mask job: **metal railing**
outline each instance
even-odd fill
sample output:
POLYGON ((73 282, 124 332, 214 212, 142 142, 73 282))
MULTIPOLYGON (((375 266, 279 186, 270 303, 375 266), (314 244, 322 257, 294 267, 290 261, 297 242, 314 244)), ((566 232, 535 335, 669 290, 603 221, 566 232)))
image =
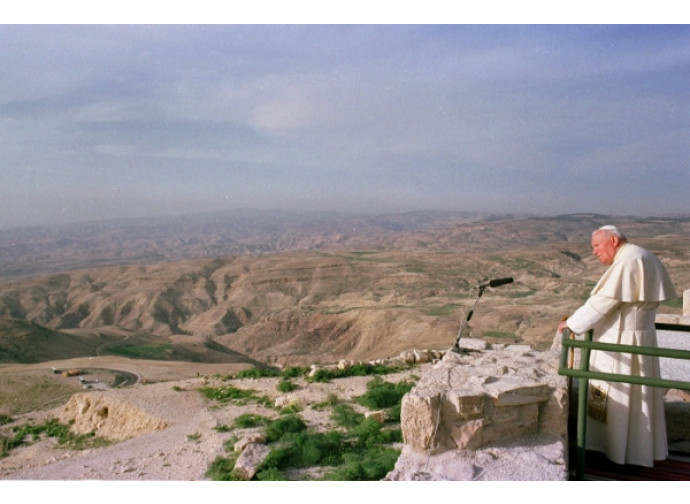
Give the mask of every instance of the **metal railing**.
MULTIPOLYGON (((569 330, 565 329, 563 333, 561 354, 558 373, 571 378, 575 377, 579 379, 577 418, 576 463, 576 480, 584 480, 586 443, 586 432, 589 379, 597 379, 606 381, 627 383, 685 390, 690 390, 690 382, 658 378, 589 371, 589 363, 591 350, 636 354, 676 359, 690 360, 690 351, 667 348, 639 346, 596 342, 592 341, 593 331, 588 331, 582 340, 573 339, 569 330), (581 349, 580 370, 574 369, 566 363, 569 347, 572 353, 575 348, 581 349)), ((665 324, 656 324, 657 329, 675 331, 690 332, 690 326, 680 326, 665 324)))

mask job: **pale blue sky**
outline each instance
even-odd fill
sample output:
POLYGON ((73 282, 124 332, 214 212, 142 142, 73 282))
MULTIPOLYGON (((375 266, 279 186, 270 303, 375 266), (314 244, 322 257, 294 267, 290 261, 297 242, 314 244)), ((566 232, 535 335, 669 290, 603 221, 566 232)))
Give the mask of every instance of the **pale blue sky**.
POLYGON ((32 25, 0 25, 0 227, 219 210, 241 207, 387 212, 428 209, 550 214, 580 212, 650 215, 690 213, 690 26, 660 25, 32 25))

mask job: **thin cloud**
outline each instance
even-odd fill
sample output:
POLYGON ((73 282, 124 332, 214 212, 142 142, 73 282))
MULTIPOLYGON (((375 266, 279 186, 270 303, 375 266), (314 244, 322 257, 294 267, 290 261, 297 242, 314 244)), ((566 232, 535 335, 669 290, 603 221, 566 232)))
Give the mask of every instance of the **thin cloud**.
POLYGON ((430 209, 558 213, 570 211, 666 213, 687 211, 690 118, 687 88, 690 64, 690 30, 687 26, 599 25, 4 25, 0 27, 0 155, 2 170, 0 226, 115 217, 249 206, 339 210, 394 211, 430 209), (612 183, 620 189, 614 196, 604 187, 612 183))

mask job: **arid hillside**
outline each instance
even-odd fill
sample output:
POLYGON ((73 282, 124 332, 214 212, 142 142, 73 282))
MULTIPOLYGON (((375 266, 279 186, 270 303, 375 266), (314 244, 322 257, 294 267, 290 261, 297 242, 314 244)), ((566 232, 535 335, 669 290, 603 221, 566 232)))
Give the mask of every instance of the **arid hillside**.
POLYGON ((392 241, 406 233, 446 228, 488 218, 474 214, 429 212, 382 215, 368 215, 283 211, 251 210, 235 210, 226 212, 169 217, 92 222, 46 227, 41 226, 0 230, 0 282, 55 272, 114 265, 144 264, 200 258, 213 258, 232 255, 257 255, 310 250, 355 250, 388 248, 392 241))
MULTIPOLYGON (((387 221, 388 231, 372 232, 378 225, 370 224, 366 233, 340 234, 343 224, 301 223, 294 228, 256 223, 257 229, 269 229, 284 240, 288 229, 295 230, 294 243, 311 243, 288 252, 264 235, 275 253, 225 255, 170 261, 155 261, 63 271, 65 264, 58 259, 55 273, 10 281, 0 285, 0 315, 5 319, 0 336, 0 362, 35 362, 49 356, 110 355, 173 361, 268 363, 282 366, 390 356, 410 348, 448 349, 478 296, 477 283, 493 278, 512 277, 513 283, 484 291, 464 335, 496 342, 526 342, 539 348, 550 345, 558 320, 579 305, 604 269, 590 254, 589 239, 591 231, 603 223, 617 223, 634 241, 653 250, 666 264, 680 293, 690 285, 690 219, 633 219, 586 215, 523 219, 485 219, 433 228, 433 215, 420 226, 421 216, 415 214, 413 223, 387 221)), ((680 312, 681 301, 664 304, 661 311, 680 312)), ((113 261, 113 255, 103 254, 97 262, 113 261)), ((175 249, 173 245, 158 244, 159 249, 175 249)))

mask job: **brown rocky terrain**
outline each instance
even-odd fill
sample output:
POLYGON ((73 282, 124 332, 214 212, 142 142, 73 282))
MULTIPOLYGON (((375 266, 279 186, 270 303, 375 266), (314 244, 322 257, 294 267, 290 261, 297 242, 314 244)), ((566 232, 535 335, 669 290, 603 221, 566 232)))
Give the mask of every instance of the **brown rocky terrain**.
MULTIPOLYGON (((334 247, 330 250, 230 256, 82 269, 11 281, 0 285, 0 311, 5 328, 15 323, 18 334, 26 331, 26 323, 42 328, 32 336, 42 343, 25 341, 45 357, 51 337, 59 356, 115 354, 134 347, 156 353, 155 359, 215 362, 240 360, 282 365, 303 365, 318 361, 332 362, 342 358, 368 359, 395 354, 414 346, 442 349, 449 347, 478 293, 475 285, 490 278, 512 277, 515 283, 490 290, 483 296, 466 335, 501 342, 524 342, 538 347, 550 343, 554 322, 577 306, 603 270, 590 253, 588 241, 590 230, 609 219, 589 216, 580 218, 529 219, 475 222, 438 230, 401 232, 359 251, 334 247)), ((636 220, 621 224, 635 241, 654 250, 668 266, 680 293, 688 284, 688 220, 636 220)), ((33 362, 18 350, 18 337, 8 330, 0 341, 0 362, 33 362)), ((671 310, 680 309, 680 301, 661 308, 671 310)))
MULTIPOLYGON (((150 398, 175 384, 185 387, 215 373, 228 373, 261 364, 284 366, 388 357, 412 348, 448 349, 477 298, 477 284, 491 278, 512 277, 513 283, 485 290, 464 335, 496 343, 525 343, 541 349, 550 346, 558 320, 579 305, 604 269, 589 252, 590 231, 605 223, 618 224, 634 242, 653 250, 664 261, 680 294, 690 286, 690 218, 641 219, 584 215, 547 218, 493 219, 465 216, 414 215, 408 217, 290 222, 243 221, 242 231, 231 231, 222 221, 206 227, 184 220, 183 233, 175 237, 180 223, 131 231, 131 226, 47 232, 41 230, 32 241, 27 230, 0 233, 0 400, 0 415, 45 415, 83 389, 77 380, 53 374, 49 368, 86 368, 112 384, 119 376, 134 375, 139 381, 137 394, 150 398)), ((663 304, 659 312, 675 313, 681 311, 681 300, 663 304)))

